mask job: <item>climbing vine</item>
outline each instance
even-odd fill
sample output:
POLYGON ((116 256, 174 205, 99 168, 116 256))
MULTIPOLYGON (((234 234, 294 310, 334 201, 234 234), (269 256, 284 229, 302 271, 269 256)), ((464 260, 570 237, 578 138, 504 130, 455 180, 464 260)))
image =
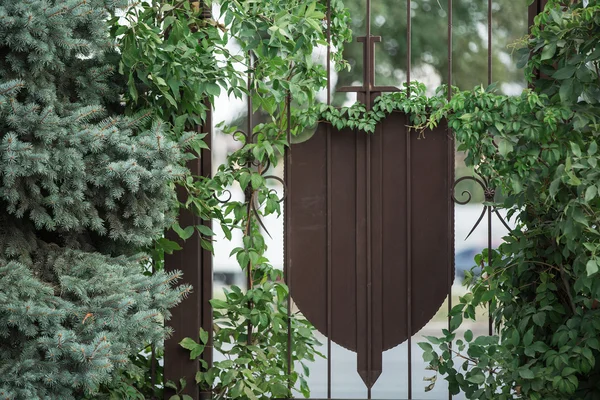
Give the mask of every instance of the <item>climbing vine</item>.
POLYGON ((408 112, 412 126, 426 136, 427 129, 446 123, 467 155, 466 163, 492 187, 503 193, 504 201, 493 206, 506 209, 516 225, 499 248, 488 254, 487 250, 474 258, 474 268, 482 268, 480 276, 469 274, 469 290, 450 311, 450 329, 444 329, 441 337, 427 337, 427 342, 420 343, 424 359, 435 375, 427 379, 431 391, 440 373, 447 380, 452 394, 464 393, 470 399, 594 399, 600 397, 600 307, 600 282, 598 278, 600 237, 597 224, 600 217, 598 154, 600 83, 599 67, 600 59, 599 39, 600 5, 598 1, 569 2, 550 1, 545 11, 536 18, 529 41, 519 53, 528 78, 535 88, 514 97, 498 95, 492 87, 463 92, 454 89, 450 101, 444 87, 433 97, 425 97, 423 85, 414 84, 401 92, 381 95, 370 112, 359 104, 340 109, 322 106, 298 117, 307 123, 328 122, 338 129, 351 128, 373 133, 377 123, 391 112, 408 112), (469 329, 460 337, 457 332, 465 319, 474 320, 476 307, 489 307, 497 335, 475 337, 469 329))
MULTIPOLYGON (((172 125, 172 135, 188 137, 197 151, 205 146, 196 133, 184 133, 203 121, 206 106, 222 91, 239 98, 249 96, 264 118, 247 133, 231 126, 224 130, 240 140, 240 149, 231 154, 212 179, 187 176, 179 182, 188 191, 188 200, 180 204, 205 219, 217 219, 228 239, 234 229, 243 232, 243 243, 231 254, 251 277, 248 291, 233 287, 223 300, 213 300, 216 322, 214 347, 227 357, 197 375, 198 384, 219 398, 265 398, 290 395, 295 387, 308 397, 305 379, 293 368, 287 371, 287 329, 294 335, 293 361, 299 363, 317 356, 311 325, 301 318, 287 316, 288 289, 281 281, 281 275, 264 256, 266 247, 260 220, 262 216, 280 213, 281 196, 268 187, 269 168, 278 164, 288 145, 287 133, 297 134, 320 122, 373 134, 376 125, 392 111, 409 114, 412 127, 426 138, 427 130, 444 122, 467 153, 466 163, 504 195, 503 202, 494 206, 507 208, 517 226, 498 250, 478 255, 473 263, 484 272, 470 281, 470 290, 450 312, 450 329, 420 345, 432 371, 430 389, 440 374, 446 378, 452 393, 464 392, 469 398, 593 399, 598 397, 600 316, 598 311, 600 235, 596 227, 600 211, 597 180, 599 78, 598 74, 600 6, 596 0, 570 2, 568 6, 550 0, 545 12, 537 17, 527 47, 520 52, 528 77, 536 88, 513 98, 497 94, 493 87, 464 92, 454 89, 450 101, 445 86, 429 98, 422 84, 412 83, 399 92, 381 95, 369 111, 361 104, 339 109, 327 105, 301 106, 315 103, 315 93, 326 84, 325 68, 311 59, 317 45, 325 45, 325 2, 277 1, 251 2, 221 1, 219 19, 205 18, 200 2, 174 1, 142 2, 130 24, 114 29, 122 45, 121 72, 128 82, 127 104, 133 112, 148 108, 172 125), (495 336, 474 338, 469 330, 458 340, 456 334, 464 319, 475 319, 475 308, 489 304, 497 331, 495 336), (227 200, 227 191, 238 186, 244 193, 244 201, 227 200), (238 43, 241 51, 232 55, 225 45, 232 40, 238 43)), ((333 1, 332 47, 335 64, 342 69, 341 45, 350 38, 347 13, 340 1, 333 1)), ((205 350, 207 332, 200 332, 199 338, 188 338, 181 343, 195 359, 205 350)), ((203 227, 175 227, 183 239, 199 229, 205 247, 210 248, 214 233, 203 227)), ((160 252, 176 250, 176 246, 165 240, 156 258, 160 261, 160 252)))
MULTIPOLYGON (((271 170, 281 159, 288 144, 288 132, 295 133, 302 128, 286 116, 300 104, 314 103, 317 92, 326 85, 326 69, 312 58, 317 46, 327 46, 325 15, 326 3, 322 1, 267 1, 249 2, 230 0, 215 2, 167 0, 138 2, 113 19, 113 34, 120 44, 121 58, 119 71, 127 83, 126 104, 131 113, 148 109, 155 117, 171 124, 171 134, 192 147, 196 154, 188 154, 188 159, 198 156, 201 149, 206 148, 202 134, 193 131, 205 122, 206 111, 220 93, 251 101, 259 123, 247 129, 223 126, 223 131, 232 135, 240 142, 240 148, 231 154, 213 177, 183 176, 177 184, 187 192, 187 198, 175 207, 186 208, 203 219, 218 221, 226 239, 231 240, 233 231, 240 231, 244 240, 231 254, 249 276, 247 291, 235 286, 225 293, 225 298, 211 300, 215 318, 214 349, 224 355, 225 361, 217 361, 209 368, 201 357, 208 340, 208 332, 201 331, 198 338, 187 338, 180 343, 203 367, 195 378, 202 391, 210 391, 214 398, 254 398, 291 397, 294 389, 309 397, 309 391, 303 375, 295 368, 318 355, 312 326, 298 314, 288 315, 288 290, 282 279, 281 271, 273 267, 265 256, 266 244, 261 219, 268 215, 280 213, 281 193, 274 193, 267 182, 273 178, 271 170), (229 190, 239 190, 245 194, 242 201, 233 201, 229 190), (288 349, 288 330, 294 338, 293 350, 288 349), (233 42, 240 50, 231 51, 233 42)), ((333 64, 339 69, 348 67, 341 57, 341 45, 352 38, 348 27, 349 15, 340 0, 333 0, 330 43, 333 64)), ((182 226, 177 224, 173 228, 182 239, 188 239, 197 231, 205 248, 211 250, 214 234, 206 225, 182 226)), ((164 254, 180 249, 178 243, 162 238, 152 251, 156 268, 162 268, 164 254)), ((185 398, 177 384, 166 383, 176 391, 172 399, 185 398)))

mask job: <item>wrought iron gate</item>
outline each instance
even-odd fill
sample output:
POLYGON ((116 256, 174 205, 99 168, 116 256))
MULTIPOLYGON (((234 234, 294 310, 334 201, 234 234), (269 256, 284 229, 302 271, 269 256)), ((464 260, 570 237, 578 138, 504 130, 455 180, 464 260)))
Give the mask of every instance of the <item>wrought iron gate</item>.
MULTIPOLYGON (((485 177, 461 178, 454 181, 454 144, 450 134, 443 130, 430 135, 438 138, 433 151, 445 156, 436 163, 435 170, 439 172, 432 187, 438 190, 419 198, 410 180, 418 173, 414 163, 420 150, 409 133, 395 135, 403 141, 400 162, 386 164, 383 149, 385 127, 380 127, 380 133, 359 140, 357 135, 345 135, 352 138, 339 146, 347 146, 352 163, 364 165, 364 170, 359 167, 346 183, 365 193, 377 193, 373 198, 356 196, 347 211, 357 217, 349 224, 339 222, 341 216, 331 209, 339 194, 341 175, 336 173, 336 160, 346 156, 338 154, 338 141, 332 146, 332 127, 318 128, 316 147, 323 150, 322 159, 306 158, 299 149, 298 158, 292 158, 296 150, 294 145, 286 154, 285 184, 286 188, 284 255, 284 275, 292 292, 309 318, 327 337, 327 399, 332 399, 332 365, 331 360, 332 340, 345 345, 358 353, 358 369, 367 389, 367 398, 371 399, 371 389, 381 371, 381 353, 404 340, 408 341, 407 389, 408 399, 413 399, 413 376, 411 346, 412 334, 426 322, 415 315, 415 305, 431 309, 442 304, 436 296, 415 297, 415 289, 422 288, 419 272, 407 267, 402 276, 385 276, 382 268, 386 243, 395 232, 387 231, 382 221, 387 200, 402 203, 401 213, 394 217, 405 227, 403 236, 396 241, 406 244, 402 252, 405 265, 411 266, 415 257, 423 253, 419 239, 414 236, 412 219, 421 217, 424 211, 433 207, 426 200, 432 196, 445 196, 445 200, 434 204, 438 209, 437 219, 444 218, 431 233, 447 240, 448 247, 440 253, 441 257, 421 260, 423 266, 435 264, 443 266, 442 298, 448 298, 448 311, 452 308, 451 286, 453 281, 454 203, 465 204, 472 200, 469 194, 465 200, 453 196, 456 185, 467 179, 474 181, 484 192, 486 200, 494 199, 494 189, 487 186, 485 177), (315 273, 323 274, 323 296, 318 302, 323 307, 319 312, 294 286, 302 284, 302 274, 298 278, 291 261, 303 258, 293 250, 298 221, 294 221, 294 191, 296 187, 307 188, 307 183, 302 181, 301 169, 293 168, 292 161, 304 160, 321 171, 322 182, 316 193, 322 198, 321 233, 323 240, 320 263, 324 267, 315 273), (348 262, 354 266, 363 265, 364 269, 355 268, 354 283, 358 300, 349 309, 354 315, 343 314, 334 304, 342 297, 347 300, 353 298, 335 287, 334 281, 339 275, 336 262, 348 262), (336 260, 333 254, 341 226, 343 231, 364 232, 350 238, 366 253, 356 253, 348 260, 336 260), (374 294, 385 291, 383 282, 388 279, 400 281, 405 286, 401 294, 395 293, 388 300, 402 303, 401 318, 384 309, 384 298, 374 298, 374 294), (385 181, 383 171, 385 167, 400 169, 406 179, 404 191, 384 191, 385 181), (335 326, 350 321, 356 329, 350 333, 335 326), (381 208, 373 207, 372 202, 381 204, 381 208), (384 319, 389 323, 383 328, 384 319)), ((185 282, 194 285, 195 291, 182 304, 173 310, 173 316, 169 323, 176 333, 165 343, 165 380, 177 381, 183 376, 189 381, 184 392, 194 399, 210 398, 210 393, 200 393, 193 380, 200 366, 178 344, 184 337, 196 337, 201 327, 210 333, 208 348, 212 349, 212 313, 209 301, 212 297, 213 278, 212 255, 201 247, 198 239, 187 241, 182 250, 166 258, 166 267, 183 270, 185 282)), ((371 2, 389 0, 365 0, 366 34, 358 39, 364 46, 364 80, 362 86, 340 88, 346 92, 358 92, 358 100, 369 106, 380 93, 397 90, 393 87, 375 85, 374 76, 375 67, 374 46, 382 38, 371 35, 371 2)), ((453 82, 452 60, 453 0, 447 0, 447 82, 453 82)), ((493 0, 487 0, 487 84, 492 82, 492 33, 493 0)), ((200 159, 190 163, 189 167, 193 174, 211 176, 211 152, 203 150, 200 159)), ((488 253, 492 248, 492 228, 494 213, 503 220, 494 208, 484 206, 476 226, 486 218, 488 253)), ((407 0, 407 50, 406 80, 411 82, 411 0, 407 0)), ((528 18, 530 27, 534 18, 543 8, 548 0, 535 0, 529 7, 528 18)), ((330 45, 327 50, 327 104, 332 102, 330 45)), ((190 214, 182 214, 181 225, 186 226, 203 223, 190 214)), ((203 132, 213 131, 210 111, 203 132)), ((329 43, 331 20, 330 3, 326 18, 329 43)), ((387 122, 396 128, 404 126, 402 116, 396 121, 387 122)), ((204 351, 204 360, 211 366, 212 351, 204 351)), ((247 132, 252 132, 252 121, 250 117, 247 132)), ((493 329, 491 318, 488 326, 490 335, 493 329)), ((292 346, 293 337, 288 336, 288 346, 292 346)), ((335 135, 336 139, 344 136, 344 131, 335 135)), ((248 104, 249 116, 253 107, 248 104)), ((210 134, 206 138, 210 148, 210 134)))

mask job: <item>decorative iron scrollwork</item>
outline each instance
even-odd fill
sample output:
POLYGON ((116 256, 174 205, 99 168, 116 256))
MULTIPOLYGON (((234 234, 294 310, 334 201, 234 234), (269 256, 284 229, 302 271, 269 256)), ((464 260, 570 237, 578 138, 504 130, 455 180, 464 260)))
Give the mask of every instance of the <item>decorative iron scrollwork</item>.
MULTIPOLYGON (((459 200, 455 194, 458 184, 464 181, 469 181, 477 183, 483 189, 484 198, 486 203, 490 203, 494 201, 496 193, 495 188, 491 187, 486 179, 474 176, 467 176, 457 179, 454 183, 452 194, 452 198, 455 203, 461 205, 465 205, 470 203, 472 199, 472 195, 470 191, 466 190, 462 191, 462 196, 467 196, 467 200, 459 200)), ((490 205, 483 204, 483 209, 477 221, 465 238, 467 240, 479 225, 487 212, 494 213, 507 230, 511 231, 511 229, 499 212, 497 207, 490 205)))

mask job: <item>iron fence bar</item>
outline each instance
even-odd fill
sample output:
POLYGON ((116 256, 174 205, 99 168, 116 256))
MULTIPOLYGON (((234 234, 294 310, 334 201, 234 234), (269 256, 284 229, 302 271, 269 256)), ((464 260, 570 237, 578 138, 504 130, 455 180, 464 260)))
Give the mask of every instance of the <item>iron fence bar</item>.
MULTIPOLYGON (((492 70, 493 66, 492 51, 492 0, 488 0, 487 21, 487 25, 488 35, 487 39, 488 45, 487 59, 488 77, 488 85, 492 85, 492 70)), ((492 246, 492 228, 491 207, 488 210, 488 267, 492 266, 491 250, 492 246)), ((493 321, 491 311, 491 300, 488 304, 488 311, 489 315, 488 324, 488 333, 491 337, 493 333, 493 321)))
MULTIPOLYGON (((288 384, 288 389, 292 390, 291 379, 291 372, 293 368, 292 359, 292 342, 291 319, 291 307, 292 303, 291 292, 290 267, 289 257, 286 250, 286 246, 290 243, 289 238, 291 234, 288 229, 284 229, 284 280, 288 286, 287 309, 287 362, 288 384)), ((284 201, 286 201, 284 205, 284 223, 289 227, 289 220, 291 216, 286 205, 289 204, 287 201, 290 195, 291 181, 291 174, 289 174, 291 162, 291 95, 289 91, 286 99, 287 113, 287 128, 286 135, 288 143, 285 152, 284 179, 284 201)))
MULTIPOLYGON (((448 58, 447 83, 447 98, 449 102, 452 97, 452 78, 453 70, 452 66, 453 56, 452 38, 453 32, 453 4, 452 0, 448 0, 447 5, 447 54, 448 58)), ((448 154, 448 162, 449 182, 454 182, 454 171, 455 163, 454 158, 455 151, 453 135, 449 127, 447 127, 448 135, 448 146, 447 150, 448 154)), ((455 267, 454 262, 454 258, 452 257, 451 265, 448 269, 448 330, 450 330, 450 325, 451 319, 450 314, 452 307, 452 287, 454 271, 455 267)), ((448 229, 451 234, 450 246, 452 246, 450 252, 454 257, 454 245, 455 238, 454 227, 454 201, 450 201, 449 204, 451 218, 448 219, 449 225, 448 229)), ((448 387, 448 399, 452 400, 452 395, 448 387)), ((452 343, 449 344, 450 352, 452 349, 452 343)), ((453 190, 452 185, 450 189, 453 190)))
MULTIPOLYGON (((326 179, 327 193, 327 234, 327 264, 326 278, 327 282, 326 291, 327 347, 327 396, 329 400, 332 395, 332 362, 331 358, 332 350, 332 343, 331 339, 332 331, 332 299, 331 295, 332 287, 332 252, 331 213, 332 209, 331 198, 331 186, 332 182, 331 173, 331 127, 328 123, 326 127, 327 142, 326 146, 327 158, 327 175, 326 179)), ((327 104, 331 106, 331 0, 327 0, 327 9, 326 11, 327 25, 327 104)))
MULTIPOLYGON (((407 327, 407 357, 408 369, 407 376, 408 384, 407 382, 408 399, 412 399, 412 244, 411 235, 412 237, 411 202, 411 129, 408 127, 406 138, 406 185, 407 189, 406 196, 406 212, 407 252, 406 256, 407 282, 407 319, 406 323, 407 327)), ((411 0, 407 0, 407 33, 406 37, 407 43, 407 72, 406 76, 407 84, 407 98, 410 94, 411 72, 412 53, 411 48, 412 14, 411 9, 411 0)))
POLYGON ((327 392, 328 398, 331 398, 331 392, 332 368, 331 355, 332 343, 331 339, 332 329, 332 255, 332 234, 331 230, 332 210, 332 192, 331 188, 332 184, 331 135, 331 129, 329 124, 327 124, 326 131, 327 138, 326 145, 326 174, 327 202, 326 206, 327 230, 326 235, 327 241, 326 282, 327 280, 326 295, 327 343, 327 392))
MULTIPOLYGON (((360 233, 359 227, 360 215, 359 208, 360 200, 359 179, 360 175, 358 162, 360 158, 360 143, 359 139, 360 135, 355 134, 355 182, 356 186, 355 197, 356 206, 355 215, 355 277, 356 275, 355 284, 355 292, 358 298, 359 292, 359 285, 361 281, 360 276, 360 271, 359 267, 361 246, 359 233, 360 233)), ((360 341, 360 303, 357 299, 355 311, 355 315, 357 323, 356 326, 356 342, 357 352, 359 351, 360 341)), ((358 360, 359 367, 361 364, 361 360, 358 360)))
MULTIPOLYGON (((214 351, 213 342, 214 338, 213 321, 213 311, 210 302, 213 296, 213 256, 212 252, 200 247, 201 267, 201 283, 202 287, 201 294, 201 312, 200 321, 202 329, 208 333, 207 343, 205 345, 205 350, 202 355, 202 359, 206 362, 206 370, 210 369, 213 364, 214 351)), ((202 131, 206 133, 204 140, 209 148, 202 150, 201 161, 201 176, 209 178, 212 176, 212 152, 208 149, 212 149, 212 105, 208 99, 205 99, 204 103, 207 110, 205 121, 202 131)), ((208 400, 212 397, 210 389, 208 392, 199 392, 200 399, 208 400)), ((208 227, 211 231, 213 226, 212 219, 201 221, 202 225, 208 227)), ((204 18, 210 18, 210 9, 208 15, 204 18)), ((192 377, 193 381, 196 378, 192 377)))
POLYGON ((492 47, 492 12, 493 14, 492 5, 492 0, 488 0, 487 19, 487 36, 488 48, 487 55, 488 61, 487 59, 488 67, 488 85, 492 84, 492 79, 493 73, 492 68, 493 64, 492 47))
MULTIPOLYGON (((156 354, 155 347, 156 349, 155 343, 151 343, 150 346, 151 353, 150 356, 150 376, 152 389, 151 392, 151 400, 157 400, 156 393, 156 382, 157 378, 156 363, 156 354)), ((151 272, 153 276, 156 272, 155 263, 152 263, 151 268, 151 272)))
MULTIPOLYGON (((252 91, 252 80, 253 58, 252 52, 248 51, 248 58, 247 88, 248 92, 247 99, 247 134, 246 141, 253 142, 253 114, 252 91)), ((254 194, 250 195, 246 195, 247 207, 248 229, 248 234, 251 240, 252 236, 252 203, 254 194)), ((252 264, 249 260, 246 268, 247 278, 247 290, 252 289, 252 264)), ((253 328, 251 320, 248 320, 247 335, 247 342, 249 346, 252 341, 252 332, 253 328)), ((252 308, 252 302, 249 300, 249 308, 252 308)), ((252 161, 248 161, 248 166, 252 166, 252 161)), ((246 189, 249 193, 251 192, 247 189, 246 189)))

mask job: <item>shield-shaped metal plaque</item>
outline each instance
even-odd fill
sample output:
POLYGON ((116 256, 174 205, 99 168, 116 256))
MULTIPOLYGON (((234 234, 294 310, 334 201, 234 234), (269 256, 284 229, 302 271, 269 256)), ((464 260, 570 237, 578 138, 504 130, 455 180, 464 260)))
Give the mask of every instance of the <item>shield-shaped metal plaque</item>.
POLYGON ((305 316, 321 332, 340 345, 357 353, 359 374, 369 388, 374 384, 382 371, 382 352, 401 343, 421 329, 436 313, 446 297, 453 277, 453 226, 454 212, 451 192, 453 180, 453 139, 445 127, 419 133, 408 128, 407 116, 394 112, 379 124, 373 135, 350 129, 339 131, 327 124, 321 124, 312 138, 302 143, 292 145, 286 168, 288 195, 286 199, 286 243, 287 277, 293 300, 305 316))

